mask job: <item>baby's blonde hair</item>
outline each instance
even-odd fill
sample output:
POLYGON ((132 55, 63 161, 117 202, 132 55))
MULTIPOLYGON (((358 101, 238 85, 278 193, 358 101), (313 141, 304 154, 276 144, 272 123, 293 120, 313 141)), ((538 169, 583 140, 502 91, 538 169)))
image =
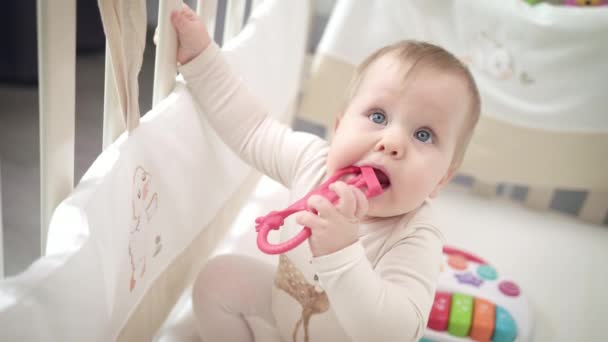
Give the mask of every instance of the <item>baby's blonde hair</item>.
POLYGON ((417 67, 431 67, 446 72, 451 72, 462 77, 465 82, 470 94, 470 103, 468 116, 469 120, 466 123, 459 137, 458 143, 452 161, 451 168, 456 169, 460 166, 478 120, 480 115, 480 96, 474 80, 468 68, 456 57, 446 50, 438 46, 425 42, 410 40, 404 40, 384 47, 376 51, 365 59, 357 68, 348 88, 347 97, 347 103, 355 96, 361 83, 364 78, 367 71, 374 62, 384 56, 390 54, 396 57, 397 61, 405 65, 407 63, 410 71, 417 67))

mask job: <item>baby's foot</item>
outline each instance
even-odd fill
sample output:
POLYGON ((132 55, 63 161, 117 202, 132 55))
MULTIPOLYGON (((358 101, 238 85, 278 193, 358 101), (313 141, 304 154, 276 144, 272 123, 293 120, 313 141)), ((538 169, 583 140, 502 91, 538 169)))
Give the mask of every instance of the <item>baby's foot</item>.
POLYGON ((182 65, 187 63, 202 52, 210 43, 211 39, 204 23, 196 14, 194 11, 184 4, 181 10, 172 12, 171 17, 171 21, 177 32, 178 38, 178 42, 177 61, 182 65))

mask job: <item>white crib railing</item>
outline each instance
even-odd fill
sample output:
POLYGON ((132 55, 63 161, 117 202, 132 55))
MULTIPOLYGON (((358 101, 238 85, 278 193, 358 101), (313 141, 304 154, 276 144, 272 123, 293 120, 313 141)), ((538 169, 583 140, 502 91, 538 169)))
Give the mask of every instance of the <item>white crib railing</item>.
MULTIPOLYGON (((41 200, 40 239, 41 253, 44 254, 48 228, 51 216, 55 208, 73 190, 74 180, 75 108, 76 0, 59 0, 51 2, 43 0, 37 0, 37 11, 39 63, 40 137, 40 168, 41 200)), ((170 21, 170 11, 181 8, 182 0, 160 0, 158 20, 158 44, 156 50, 153 93, 153 107, 169 94, 174 86, 177 67, 175 53, 177 45, 176 35, 170 21)), ((240 31, 245 20, 246 8, 251 9, 261 2, 260 0, 197 0, 197 14, 202 14, 212 37, 218 22, 224 23, 223 41, 227 41, 240 31), (217 13, 222 4, 226 10, 221 13, 217 13)), ((108 49, 106 50, 104 98, 103 141, 104 149, 125 131, 125 125, 120 115, 119 101, 108 49)))
POLYGON ((177 43, 175 30, 171 24, 169 13, 174 10, 178 10, 181 6, 181 0, 160 0, 159 5, 158 25, 159 37, 156 50, 153 95, 152 105, 155 106, 171 92, 175 84, 175 77, 177 69, 176 59, 177 43))
MULTIPOLYGON (((1 171, 0 173, 0 278, 1 280, 4 276, 4 255, 3 244, 4 246, 3 237, 3 224, 2 203, 2 188, 1 175, 1 171)), ((1 170, 1 159, 0 161, 0 172, 1 170)))
POLYGON ((75 109, 76 31, 76 0, 60 0, 51 2, 43 0, 38 0, 37 3, 39 90, 40 126, 40 162, 41 198, 40 202, 41 216, 40 244, 42 253, 44 253, 48 227, 53 210, 73 190, 74 174, 75 109))

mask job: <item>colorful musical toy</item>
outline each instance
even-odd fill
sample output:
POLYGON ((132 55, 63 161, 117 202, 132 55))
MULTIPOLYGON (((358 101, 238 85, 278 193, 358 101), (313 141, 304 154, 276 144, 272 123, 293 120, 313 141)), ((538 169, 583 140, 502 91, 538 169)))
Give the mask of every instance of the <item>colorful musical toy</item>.
POLYGON ((532 317, 528 302, 521 289, 515 282, 504 277, 493 267, 482 259, 468 252, 452 247, 444 247, 444 258, 434 302, 424 336, 420 342, 453 342, 476 341, 511 342, 526 342, 531 339, 532 317))

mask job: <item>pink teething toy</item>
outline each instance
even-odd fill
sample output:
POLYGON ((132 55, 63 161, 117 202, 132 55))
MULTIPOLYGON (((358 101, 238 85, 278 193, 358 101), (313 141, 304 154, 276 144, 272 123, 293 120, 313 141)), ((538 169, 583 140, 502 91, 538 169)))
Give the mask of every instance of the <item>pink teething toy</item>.
POLYGON ((278 230, 283 224, 285 218, 295 213, 303 210, 307 210, 315 213, 314 209, 309 208, 307 204, 309 197, 316 194, 327 198, 330 202, 334 203, 338 200, 338 196, 334 192, 329 189, 329 185, 348 174, 358 174, 345 183, 355 186, 363 190, 366 189, 365 195, 369 198, 379 195, 383 192, 382 187, 377 178, 373 168, 366 166, 360 167, 352 166, 337 171, 333 176, 293 204, 287 208, 281 211, 272 211, 268 215, 256 218, 256 231, 258 232, 257 243, 260 250, 268 254, 279 254, 284 253, 296 247, 308 238, 311 234, 310 228, 304 227, 294 238, 279 244, 270 244, 267 239, 270 230, 278 230))

